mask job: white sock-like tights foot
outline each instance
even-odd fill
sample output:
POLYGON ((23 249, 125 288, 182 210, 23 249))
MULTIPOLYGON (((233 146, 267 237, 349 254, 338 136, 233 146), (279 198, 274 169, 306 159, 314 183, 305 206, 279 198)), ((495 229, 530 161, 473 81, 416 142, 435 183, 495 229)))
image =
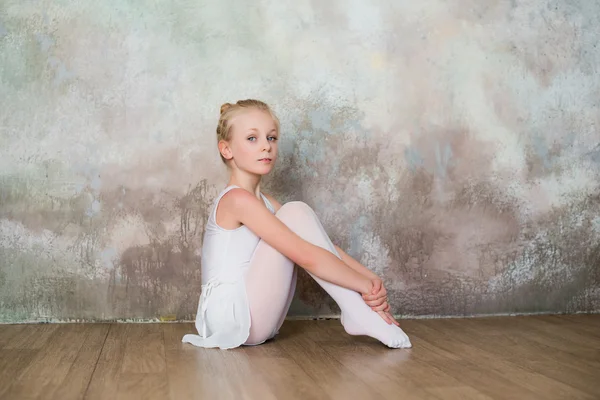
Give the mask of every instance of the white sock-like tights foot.
POLYGON ((378 340, 390 348, 411 348, 412 345, 408 337, 402 329, 393 324, 389 324, 381 318, 379 314, 371 309, 365 302, 360 294, 354 291, 323 280, 310 273, 309 273, 328 293, 336 302, 341 310, 341 323, 348 334, 353 335, 364 335, 372 337, 378 340))
POLYGON ((408 337, 401 328, 395 325, 389 325, 375 312, 371 313, 375 316, 370 315, 368 319, 373 321, 368 321, 364 318, 360 323, 356 323, 353 319, 347 316, 342 311, 341 318, 341 322, 346 332, 351 335, 366 335, 377 339, 390 348, 411 348, 412 345, 408 337))

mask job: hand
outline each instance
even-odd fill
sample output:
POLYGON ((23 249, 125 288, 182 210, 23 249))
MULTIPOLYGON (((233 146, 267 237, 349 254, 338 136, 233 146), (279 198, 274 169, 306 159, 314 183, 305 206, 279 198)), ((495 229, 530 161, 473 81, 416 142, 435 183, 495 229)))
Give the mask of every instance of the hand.
POLYGON ((382 311, 386 308, 387 298, 387 290, 383 287, 383 283, 381 279, 376 278, 371 280, 372 288, 370 293, 364 294, 363 292, 362 296, 363 300, 375 311, 382 311))
POLYGON ((390 312, 391 308, 388 302, 387 291, 384 287, 381 279, 377 278, 372 280, 372 290, 371 294, 363 294, 362 296, 366 304, 370 306, 373 310, 377 312, 384 321, 389 324, 394 324, 399 327, 399 323, 390 312))

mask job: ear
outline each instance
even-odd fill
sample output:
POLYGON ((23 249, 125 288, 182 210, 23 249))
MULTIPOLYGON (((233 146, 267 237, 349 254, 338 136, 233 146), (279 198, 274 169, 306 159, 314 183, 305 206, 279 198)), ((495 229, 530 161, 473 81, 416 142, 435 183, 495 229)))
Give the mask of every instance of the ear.
POLYGON ((230 148, 228 142, 227 142, 223 140, 219 141, 218 146, 220 152, 225 159, 230 160, 233 156, 230 148))

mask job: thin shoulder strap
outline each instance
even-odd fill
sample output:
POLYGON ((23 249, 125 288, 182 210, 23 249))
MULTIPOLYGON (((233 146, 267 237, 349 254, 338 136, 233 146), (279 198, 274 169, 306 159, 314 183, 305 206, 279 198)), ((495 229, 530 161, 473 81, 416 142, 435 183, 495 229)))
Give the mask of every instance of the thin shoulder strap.
POLYGON ((221 195, 223 195, 229 191, 230 190, 234 188, 239 188, 239 186, 235 185, 230 185, 228 186, 223 190, 221 195))
POLYGON ((272 204, 266 196, 261 192, 261 195, 264 200, 264 201, 266 204, 268 209, 269 209, 273 214, 275 210, 272 204))

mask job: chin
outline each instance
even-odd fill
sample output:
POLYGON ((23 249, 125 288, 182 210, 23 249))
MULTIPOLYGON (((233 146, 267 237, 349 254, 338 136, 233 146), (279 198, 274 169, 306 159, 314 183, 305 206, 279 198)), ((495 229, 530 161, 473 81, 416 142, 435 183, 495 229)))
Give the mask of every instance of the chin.
POLYGON ((269 174, 272 170, 273 169, 272 166, 265 166, 262 168, 242 168, 247 172, 256 175, 265 175, 269 174))
POLYGON ((265 166, 265 167, 258 170, 257 173, 261 175, 266 175, 272 171, 274 167, 274 166, 272 163, 271 165, 265 166))

